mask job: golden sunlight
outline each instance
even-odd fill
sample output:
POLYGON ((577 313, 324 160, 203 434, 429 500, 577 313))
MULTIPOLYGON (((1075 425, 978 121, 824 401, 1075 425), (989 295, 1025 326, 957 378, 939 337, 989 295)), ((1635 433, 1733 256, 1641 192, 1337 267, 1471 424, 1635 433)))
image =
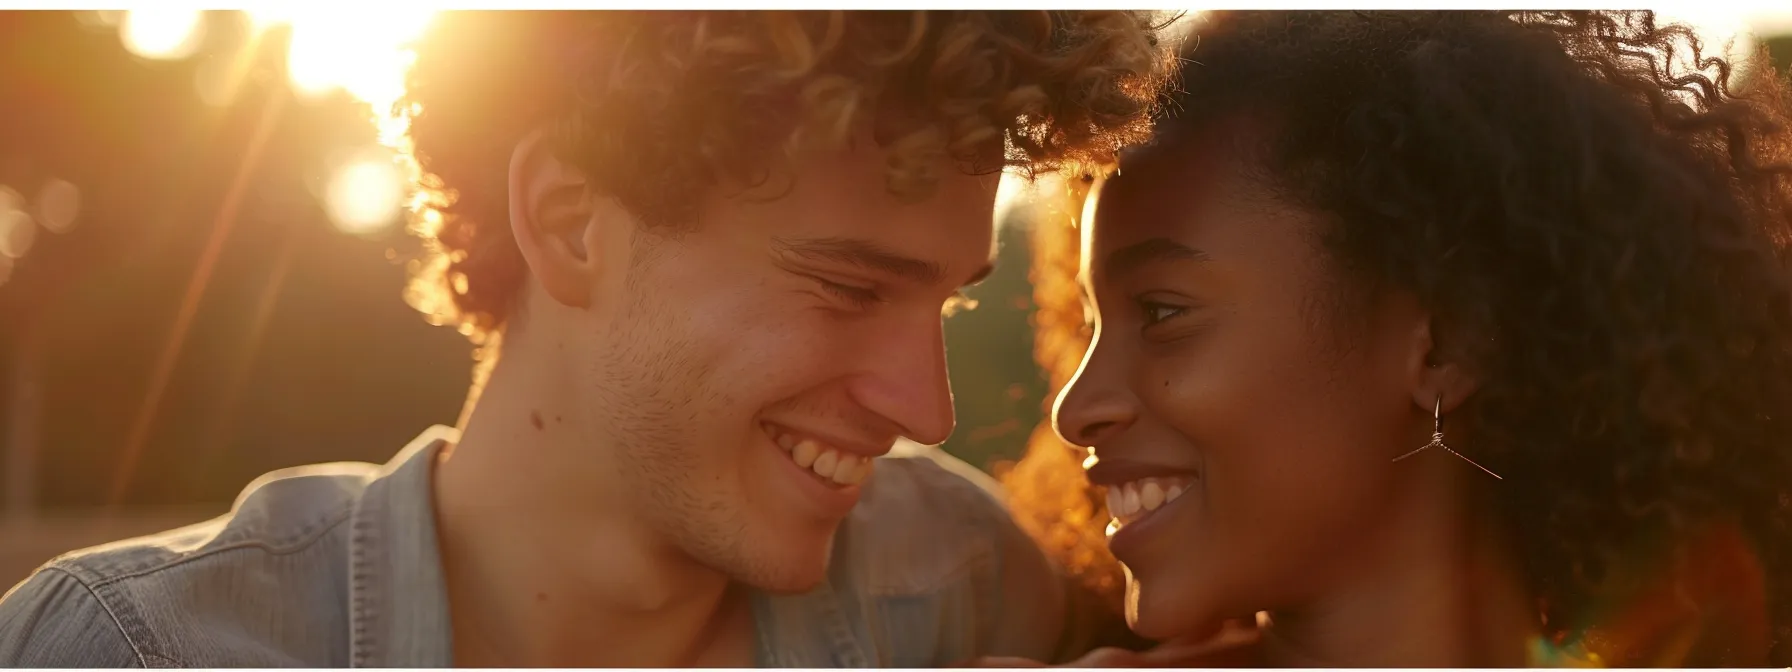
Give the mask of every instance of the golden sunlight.
MULTIPOLYGON (((1692 28, 1702 44, 1702 52, 1708 56, 1721 56, 1734 61, 1752 55, 1756 42, 1751 25, 1751 13, 1741 6, 1722 4, 1698 4, 1686 2, 1655 9, 1659 22, 1683 23, 1692 28)), ((1690 71, 1698 69, 1688 54, 1675 59, 1677 66, 1690 71)))
MULTIPOLYGON (((414 55, 409 46, 425 31, 436 12, 407 6, 364 5, 353 8, 297 8, 288 6, 252 8, 246 12, 258 33, 284 24, 290 30, 287 54, 287 76, 290 86, 301 98, 317 98, 339 90, 368 105, 382 145, 392 147, 403 130, 400 119, 390 111, 404 92, 404 79, 414 55)), ((403 211, 407 183, 391 152, 382 148, 358 153, 332 165, 323 200, 325 212, 340 231, 362 235, 380 232, 396 222, 403 211)))
POLYGON ((1012 170, 1005 170, 1001 176, 996 194, 994 214, 995 224, 1001 226, 1027 211, 1027 206, 1031 205, 1031 193, 1033 185, 1029 183, 1026 177, 1012 170))
POLYGON ((119 25, 120 38, 128 50, 141 57, 160 60, 177 60, 191 55, 201 43, 204 33, 203 12, 198 10, 170 9, 149 9, 145 10, 131 10, 124 13, 119 25))
MULTIPOLYGON (((253 24, 262 31, 283 24, 291 29, 287 58, 288 80, 300 96, 313 97, 339 90, 369 104, 377 119, 386 117, 391 106, 403 95, 404 76, 413 56, 407 45, 422 35, 436 12, 405 5, 361 5, 357 7, 302 9, 289 6, 248 9, 253 24)), ((393 132, 382 127, 383 135, 393 132)))
POLYGON ((1030 180, 1024 175, 1014 170, 1008 170, 1003 173, 997 190, 994 216, 997 227, 1002 228, 1009 226, 1030 227, 1043 211, 1060 206, 1065 187, 1063 175, 1055 172, 1043 172, 1030 180))

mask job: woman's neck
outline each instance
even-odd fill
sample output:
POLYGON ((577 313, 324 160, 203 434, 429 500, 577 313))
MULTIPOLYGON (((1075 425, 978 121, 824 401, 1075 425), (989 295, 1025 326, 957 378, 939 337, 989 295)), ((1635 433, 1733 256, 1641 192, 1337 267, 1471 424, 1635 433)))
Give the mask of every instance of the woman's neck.
POLYGON ((1273 666, 1310 667, 1528 667, 1528 646, 1539 630, 1537 613, 1499 525, 1483 516, 1465 515, 1466 509, 1415 507, 1393 520, 1367 545, 1374 549, 1343 587, 1296 610, 1273 613, 1263 635, 1263 653, 1273 666))

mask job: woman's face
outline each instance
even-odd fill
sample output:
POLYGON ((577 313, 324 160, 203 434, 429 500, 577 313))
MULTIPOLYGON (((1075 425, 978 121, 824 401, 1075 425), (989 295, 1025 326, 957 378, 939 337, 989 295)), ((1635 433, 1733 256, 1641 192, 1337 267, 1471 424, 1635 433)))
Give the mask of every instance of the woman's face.
POLYGON ((1092 448, 1099 461, 1088 473, 1093 484, 1108 486, 1110 507, 1118 522, 1109 546, 1128 570, 1127 615, 1136 632, 1159 639, 1194 631, 1219 619, 1346 599, 1337 586, 1361 586, 1370 573, 1399 567, 1386 531, 1412 498, 1413 461, 1391 463, 1392 458, 1429 442, 1431 404, 1426 395, 1429 330, 1416 302, 1398 295, 1364 298, 1346 288, 1321 246, 1321 217, 1280 201, 1249 170, 1232 141, 1251 129, 1227 125, 1154 158, 1133 162, 1100 188, 1093 224, 1084 231, 1081 279, 1096 318, 1096 338, 1075 379, 1059 398, 1054 421, 1065 440, 1092 448))

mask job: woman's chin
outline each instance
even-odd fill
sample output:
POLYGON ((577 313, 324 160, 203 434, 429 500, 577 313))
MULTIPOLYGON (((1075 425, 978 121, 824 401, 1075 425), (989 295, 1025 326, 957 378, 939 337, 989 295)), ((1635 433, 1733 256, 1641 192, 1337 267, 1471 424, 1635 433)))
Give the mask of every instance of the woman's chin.
POLYGON ((1134 633, 1144 638, 1159 642, 1182 638, 1201 638, 1218 632, 1229 618, 1221 611, 1188 599, 1177 599, 1161 590, 1151 590, 1136 580, 1128 580, 1125 594, 1124 611, 1127 624, 1134 633))
POLYGON ((1129 615, 1128 624, 1134 634, 1151 641, 1161 642, 1178 639, 1198 638, 1217 630, 1217 625, 1209 627, 1196 627, 1193 623, 1179 624, 1162 619, 1138 618, 1129 615))
POLYGON ((1173 609, 1174 605, 1164 603, 1153 591, 1141 590, 1138 581, 1128 581, 1124 611, 1128 626, 1137 635, 1155 641, 1161 641, 1193 634, 1195 619, 1184 618, 1173 609))

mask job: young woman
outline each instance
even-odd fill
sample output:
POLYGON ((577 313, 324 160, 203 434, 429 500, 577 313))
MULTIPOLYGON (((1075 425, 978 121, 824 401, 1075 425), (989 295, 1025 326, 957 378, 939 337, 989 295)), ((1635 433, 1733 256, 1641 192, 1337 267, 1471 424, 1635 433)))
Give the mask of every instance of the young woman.
POLYGON ((1691 31, 1639 13, 1244 12, 1207 15, 1196 29, 1178 93, 1154 143, 1123 158, 1118 173, 1096 188, 1093 225, 1084 226, 1079 280, 1095 322, 1095 340, 1055 411, 1059 435, 1092 451, 1087 480, 1105 495, 1111 553, 1125 565, 1127 620, 1139 634, 1160 640, 1201 635, 1224 620, 1260 615, 1248 662, 1293 666, 1792 665, 1792 274, 1792 110, 1784 80, 1762 59, 1733 63, 1702 49, 1691 31))

